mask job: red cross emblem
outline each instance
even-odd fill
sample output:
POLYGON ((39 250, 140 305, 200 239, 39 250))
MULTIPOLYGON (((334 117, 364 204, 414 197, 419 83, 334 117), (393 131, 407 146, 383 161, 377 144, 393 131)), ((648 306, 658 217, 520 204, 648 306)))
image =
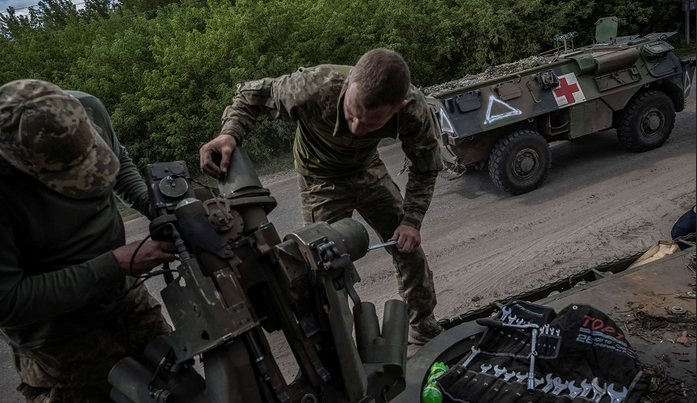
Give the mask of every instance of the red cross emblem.
POLYGON ((560 80, 560 88, 554 90, 555 96, 560 97, 565 96, 568 103, 574 103, 575 99, 573 95, 574 93, 579 91, 578 85, 576 84, 569 85, 566 78, 562 77, 560 80))
POLYGON ((573 104, 586 101, 582 90, 578 84, 578 82, 574 73, 568 73, 559 77, 559 86, 553 90, 557 104, 561 107, 569 106, 573 104))

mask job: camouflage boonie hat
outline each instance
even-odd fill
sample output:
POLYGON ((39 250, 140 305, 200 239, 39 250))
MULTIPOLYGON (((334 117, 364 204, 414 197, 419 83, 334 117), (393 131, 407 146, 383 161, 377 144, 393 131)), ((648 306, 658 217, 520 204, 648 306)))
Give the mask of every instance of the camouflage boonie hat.
POLYGON ((102 195, 111 190, 120 167, 117 157, 93 127, 82 104, 74 97, 68 94, 55 85, 44 81, 24 79, 11 82, 0 87, 0 154, 19 169, 31 175, 54 190, 68 197, 80 199, 102 195))

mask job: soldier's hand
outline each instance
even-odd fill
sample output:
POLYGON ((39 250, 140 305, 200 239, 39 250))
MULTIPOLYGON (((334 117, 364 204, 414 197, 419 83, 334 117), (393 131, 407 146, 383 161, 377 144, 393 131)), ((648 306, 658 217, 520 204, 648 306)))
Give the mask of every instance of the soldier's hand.
POLYGON ((200 148, 200 167, 202 171, 214 178, 221 179, 225 177, 229 165, 232 152, 237 144, 235 138, 230 135, 222 134, 200 148), (213 160, 213 154, 220 154, 222 158, 219 167, 213 160))
POLYGON ((126 274, 130 274, 137 275, 146 273, 163 263, 175 261, 175 257, 174 253, 175 249, 173 244, 165 242, 153 241, 146 241, 139 250, 133 261, 132 273, 130 269, 130 262, 140 242, 139 240, 116 249, 113 252, 120 266, 126 274))
POLYGON ((420 232, 415 228, 407 225, 401 224, 395 231, 389 241, 395 241, 398 243, 396 245, 399 251, 405 253, 409 253, 411 252, 420 245, 420 232))

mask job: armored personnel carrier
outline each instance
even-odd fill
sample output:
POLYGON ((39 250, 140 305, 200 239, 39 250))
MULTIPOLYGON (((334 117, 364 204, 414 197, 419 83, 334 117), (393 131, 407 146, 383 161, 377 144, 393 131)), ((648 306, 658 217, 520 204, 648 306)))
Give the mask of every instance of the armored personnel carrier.
POLYGON ((446 167, 460 174, 470 168, 483 169, 487 162, 491 179, 501 189, 515 196, 538 188, 548 175, 552 160, 549 142, 575 139, 588 134, 614 128, 622 145, 630 151, 641 152, 660 147, 669 137, 674 125, 676 112, 682 111, 691 87, 694 73, 695 57, 680 59, 673 54, 673 47, 664 40, 675 33, 656 33, 643 36, 617 37, 617 18, 609 17, 597 21, 595 44, 576 49, 568 45, 573 39, 573 33, 557 38, 563 45, 557 55, 534 57, 518 63, 500 66, 482 74, 424 89, 438 126, 442 154, 446 167))

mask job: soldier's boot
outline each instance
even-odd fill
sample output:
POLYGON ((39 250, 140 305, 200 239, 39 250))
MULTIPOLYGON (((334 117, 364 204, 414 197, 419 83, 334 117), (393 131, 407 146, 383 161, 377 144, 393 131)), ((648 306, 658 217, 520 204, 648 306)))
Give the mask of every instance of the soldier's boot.
POLYGON ((418 345, 423 345, 431 340, 444 331, 443 327, 438 324, 434 316, 431 315, 419 325, 410 327, 409 331, 408 342, 409 344, 418 345))

